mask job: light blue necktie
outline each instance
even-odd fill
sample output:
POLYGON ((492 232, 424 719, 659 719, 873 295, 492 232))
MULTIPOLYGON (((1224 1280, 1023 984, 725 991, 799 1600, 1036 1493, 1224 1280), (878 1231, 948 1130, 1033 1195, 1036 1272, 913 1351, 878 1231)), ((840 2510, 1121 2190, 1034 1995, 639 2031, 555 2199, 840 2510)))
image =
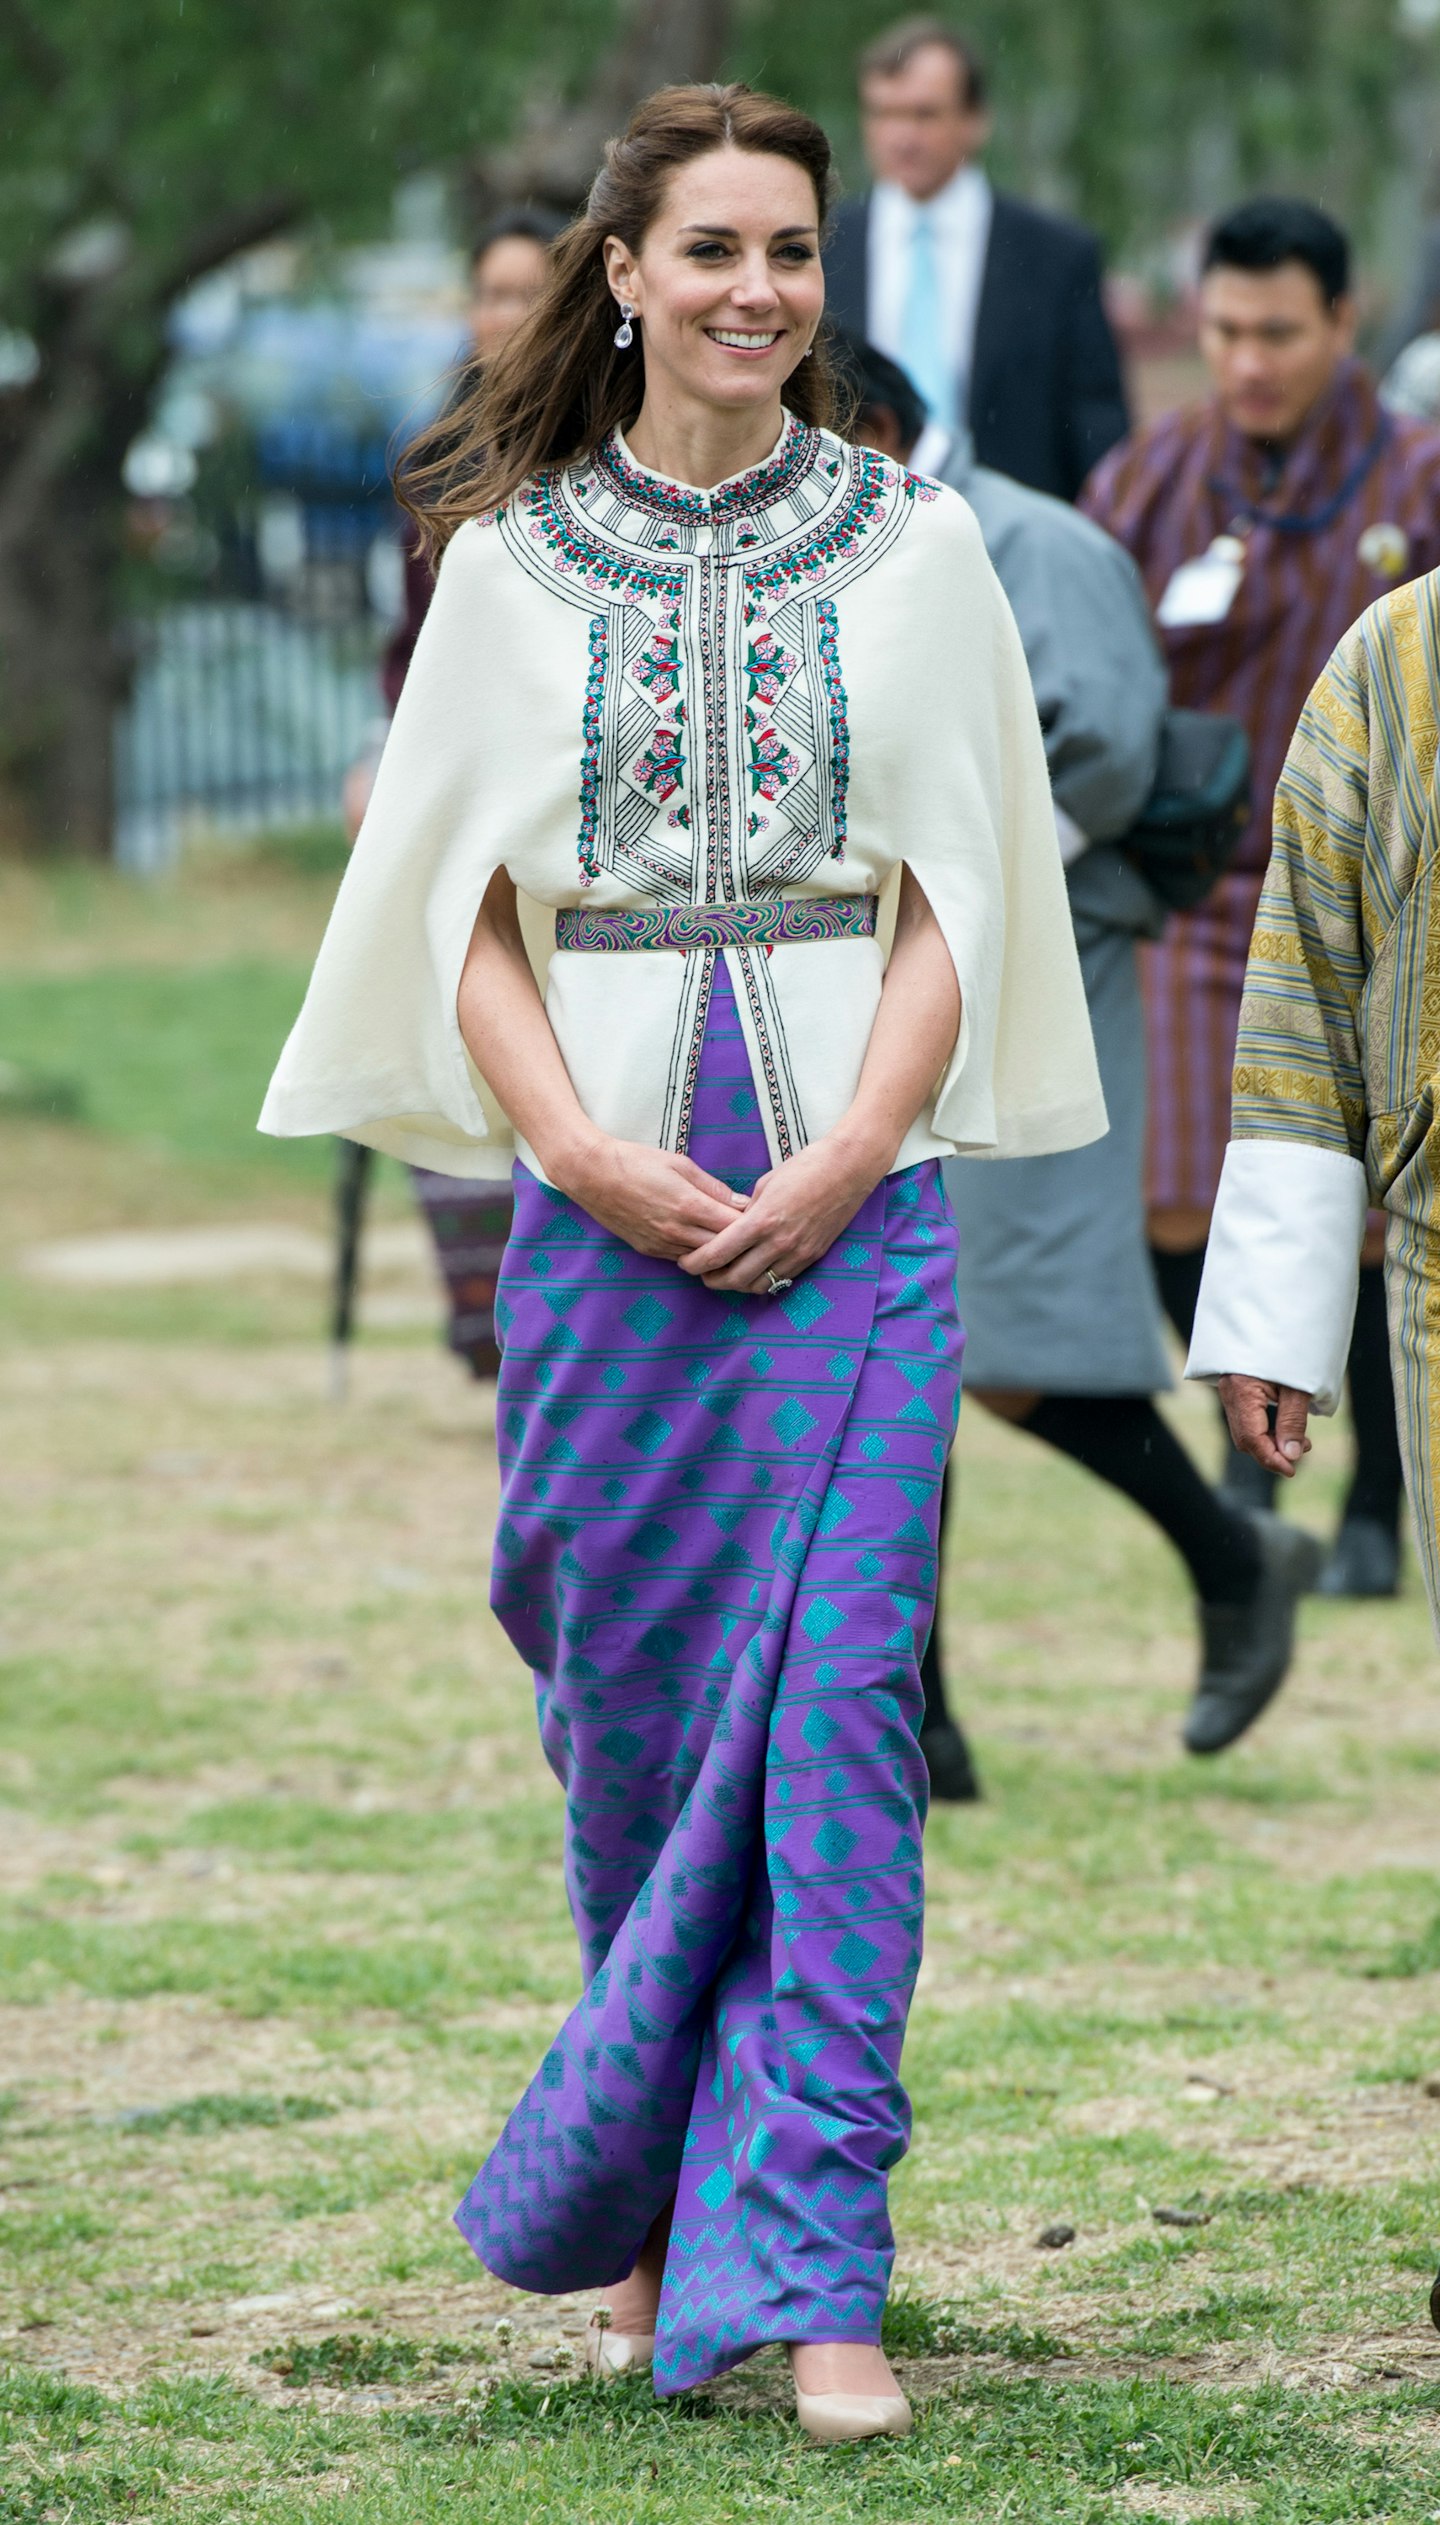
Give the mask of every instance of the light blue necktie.
POLYGON ((909 278, 902 327, 901 361, 926 404, 931 418, 947 428, 955 427, 957 381, 948 368, 943 343, 940 282, 933 217, 928 210, 918 208, 911 234, 909 278))

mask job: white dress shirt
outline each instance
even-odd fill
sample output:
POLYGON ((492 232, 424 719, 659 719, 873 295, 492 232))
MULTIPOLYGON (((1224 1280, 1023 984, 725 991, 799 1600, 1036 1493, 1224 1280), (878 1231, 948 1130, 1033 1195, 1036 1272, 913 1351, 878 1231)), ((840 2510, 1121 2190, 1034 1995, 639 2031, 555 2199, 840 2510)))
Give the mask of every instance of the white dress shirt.
POLYGON ((922 204, 896 184, 876 183, 871 196, 867 237, 868 332, 876 347, 903 363, 904 324, 911 269, 911 243, 918 213, 927 213, 932 221, 939 274, 943 344, 947 365, 957 380, 956 413, 963 419, 966 407, 978 312, 993 209, 993 191, 979 166, 963 166, 938 193, 922 204))
POLYGON ((926 421, 920 435, 905 461, 910 471, 926 477, 940 477, 956 444, 957 433, 933 419, 926 421))

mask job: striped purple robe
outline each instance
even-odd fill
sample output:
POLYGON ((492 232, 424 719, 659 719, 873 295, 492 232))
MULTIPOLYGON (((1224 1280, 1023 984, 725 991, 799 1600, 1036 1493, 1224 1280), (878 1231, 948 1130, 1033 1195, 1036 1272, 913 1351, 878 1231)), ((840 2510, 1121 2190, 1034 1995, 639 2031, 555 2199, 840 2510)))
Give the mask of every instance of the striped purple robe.
POLYGON ((1198 910, 1172 918, 1161 941, 1141 948, 1150 1074, 1146 1196, 1152 1206, 1208 1209, 1214 1200, 1229 1129, 1234 1048, 1250 934, 1269 853, 1274 790, 1304 702, 1344 631, 1386 589, 1440 566, 1440 431, 1383 412, 1364 368, 1350 362, 1271 480, 1263 449, 1230 428, 1214 401, 1176 411, 1120 446, 1093 473, 1079 505, 1131 551, 1156 606, 1176 568, 1232 529, 1246 533, 1247 555, 1241 586, 1223 623, 1161 631, 1175 704, 1232 714, 1248 728, 1253 751, 1253 815, 1234 867, 1198 910))

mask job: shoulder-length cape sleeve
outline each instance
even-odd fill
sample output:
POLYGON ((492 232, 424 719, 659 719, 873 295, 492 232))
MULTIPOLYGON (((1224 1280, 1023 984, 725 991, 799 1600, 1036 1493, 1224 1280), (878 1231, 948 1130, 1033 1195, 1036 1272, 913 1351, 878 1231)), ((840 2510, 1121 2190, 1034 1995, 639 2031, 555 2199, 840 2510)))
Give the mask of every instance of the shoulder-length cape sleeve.
POLYGON ((962 995, 962 1032, 934 1103, 933 1130, 963 1154, 1017 1158, 1079 1147, 1105 1135, 1107 1119, 1059 852, 1042 733, 1021 639, 972 513, 955 493, 945 492, 919 523, 926 530, 923 581, 917 588, 907 684, 914 713, 904 759, 893 762, 897 849, 922 886, 946 936, 962 995))
POLYGON ((462 526, 446 552, 377 774, 372 799, 321 946, 303 1006, 272 1079, 258 1124, 262 1132, 285 1137, 340 1133, 407 1160, 458 1175, 494 1175, 500 1160, 478 1078, 463 1045, 455 1012, 459 977, 481 899, 505 852, 493 807, 495 726, 476 705, 486 681, 487 649, 502 635, 486 598, 496 540, 481 522, 462 526))

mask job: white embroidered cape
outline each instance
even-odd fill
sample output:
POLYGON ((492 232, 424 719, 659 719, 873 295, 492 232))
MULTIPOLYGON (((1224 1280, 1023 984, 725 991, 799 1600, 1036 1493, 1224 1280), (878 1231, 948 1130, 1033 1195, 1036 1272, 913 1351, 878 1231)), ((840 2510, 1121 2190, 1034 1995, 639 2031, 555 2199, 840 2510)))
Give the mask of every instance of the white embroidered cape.
MULTIPOLYGON (((910 865, 941 922, 963 995, 962 1033, 932 1105, 906 1136, 897 1167, 936 1153, 1026 1155, 1086 1144, 1107 1127, 1055 836, 1041 735, 1019 638, 970 511, 956 494, 790 420, 771 459, 705 493, 640 468, 617 435, 587 466, 532 479, 497 515, 466 524, 448 547, 356 846, 299 1016, 268 1093, 259 1127, 282 1136, 337 1132, 458 1176, 495 1173, 498 1154, 456 1016, 456 990, 479 902, 498 867, 541 906, 606 911, 878 893, 902 862, 910 865)), ((582 1106, 607 1131, 684 1149, 714 951, 556 952, 546 1007, 582 1106)), ((725 948, 769 1148, 779 1161, 837 1123, 853 1097, 881 987, 884 954, 874 937, 725 948)))

